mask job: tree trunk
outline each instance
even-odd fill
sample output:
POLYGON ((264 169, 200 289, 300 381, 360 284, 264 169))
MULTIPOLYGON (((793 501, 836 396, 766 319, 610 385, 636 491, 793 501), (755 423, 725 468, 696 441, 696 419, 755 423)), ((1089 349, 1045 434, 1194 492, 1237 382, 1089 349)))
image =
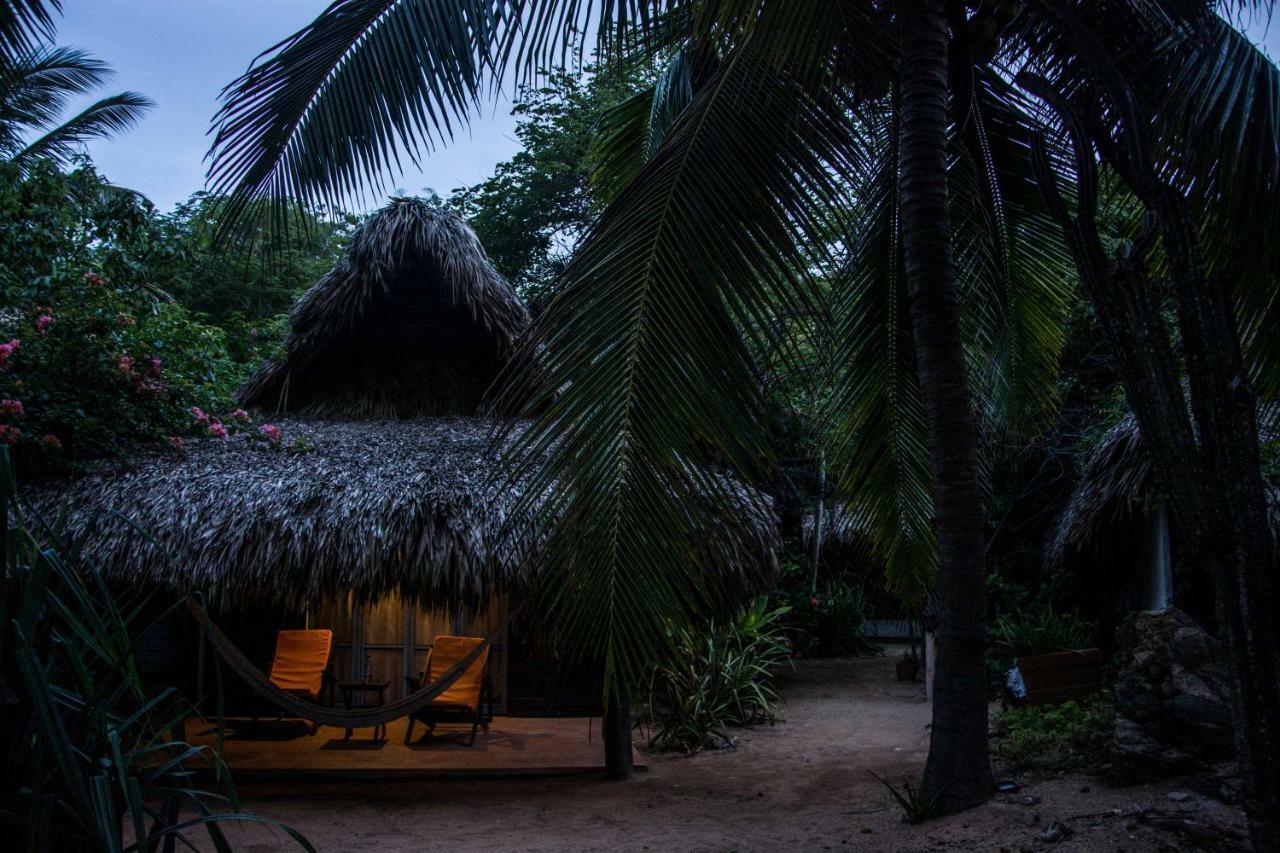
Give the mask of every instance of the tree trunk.
POLYGON ((953 271, 947 168, 948 80, 948 27, 943 0, 907 0, 903 24, 901 160, 901 214, 907 290, 929 445, 940 562, 938 596, 940 611, 930 747, 922 790, 945 813, 970 807, 989 799, 993 786, 989 757, 985 657, 986 628, 982 506, 977 473, 977 437, 967 381, 959 307, 953 271))
POLYGON ((813 541, 811 546, 810 589, 811 596, 816 596, 818 588, 818 579, 823 543, 824 517, 825 512, 824 496, 826 488, 826 475, 825 452, 819 451, 817 459, 817 492, 814 517, 813 541))
POLYGON ((1255 851, 1280 851, 1280 701, 1276 664, 1279 641, 1271 621, 1275 560, 1269 536, 1259 454, 1255 398, 1243 362, 1232 308, 1225 289, 1209 281, 1197 224, 1183 196, 1161 179, 1141 130, 1146 126, 1124 90, 1113 85, 1108 95, 1120 106, 1126 138, 1114 138, 1097 121, 1086 124, 1067 100, 1040 78, 1028 78, 1029 87, 1059 112, 1069 129, 1077 167, 1077 214, 1072 218, 1050 172, 1042 141, 1035 148, 1037 179, 1072 248, 1083 284, 1113 356, 1184 546, 1179 559, 1202 568, 1213 578, 1219 626, 1226 642, 1235 695, 1232 705, 1236 748, 1244 776, 1243 802, 1255 851), (1149 209, 1143 234, 1112 261, 1106 259, 1096 223, 1097 181, 1094 146, 1149 209), (1177 362, 1145 268, 1145 256, 1159 232, 1173 283, 1190 391, 1191 414, 1184 396, 1177 362))
POLYGON ((602 734, 605 750, 606 778, 611 780, 626 781, 631 779, 634 772, 632 742, 632 716, 628 697, 625 693, 620 696, 611 696, 607 704, 602 725, 602 734))

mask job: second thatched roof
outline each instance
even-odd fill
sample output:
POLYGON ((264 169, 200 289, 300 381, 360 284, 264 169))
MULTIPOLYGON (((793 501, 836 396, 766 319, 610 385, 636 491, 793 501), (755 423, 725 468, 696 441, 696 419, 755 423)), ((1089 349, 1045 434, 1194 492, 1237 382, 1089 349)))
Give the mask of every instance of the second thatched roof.
MULTIPOLYGON (((1148 512, 1159 497, 1156 473, 1144 443, 1136 418, 1129 414, 1119 420, 1103 437, 1083 470, 1080 480, 1060 517, 1046 548, 1046 563, 1052 566, 1060 565, 1073 554, 1087 554, 1091 550, 1105 545, 1109 535, 1148 512)), ((1280 493, 1271 487, 1268 492, 1272 536, 1280 537, 1280 493)), ((1269 419, 1263 418, 1260 424, 1265 438, 1276 439, 1269 419)))
POLYGON ((272 413, 286 413, 305 417, 386 418, 474 414, 485 391, 511 353, 513 341, 529 322, 527 310, 510 285, 497 273, 472 229, 459 217, 419 199, 397 198, 369 218, 356 232, 342 260, 298 301, 291 314, 291 330, 280 356, 264 364, 239 391, 238 403, 272 413))

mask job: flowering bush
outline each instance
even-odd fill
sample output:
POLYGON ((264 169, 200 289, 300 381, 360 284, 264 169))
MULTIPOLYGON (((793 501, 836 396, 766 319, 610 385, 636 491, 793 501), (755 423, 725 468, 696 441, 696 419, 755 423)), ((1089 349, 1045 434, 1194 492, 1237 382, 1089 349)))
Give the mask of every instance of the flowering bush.
MULTIPOLYGON (((167 436, 193 433, 191 406, 220 410, 227 408, 229 392, 244 371, 226 356, 225 332, 195 321, 184 308, 144 289, 113 283, 94 271, 49 280, 39 303, 23 306, 10 296, 0 321, 0 371, 0 440, 13 446, 27 470, 61 468, 73 462, 117 454, 133 442, 160 441, 167 436)), ((217 436, 222 427, 216 422, 205 427, 208 434, 217 436)))

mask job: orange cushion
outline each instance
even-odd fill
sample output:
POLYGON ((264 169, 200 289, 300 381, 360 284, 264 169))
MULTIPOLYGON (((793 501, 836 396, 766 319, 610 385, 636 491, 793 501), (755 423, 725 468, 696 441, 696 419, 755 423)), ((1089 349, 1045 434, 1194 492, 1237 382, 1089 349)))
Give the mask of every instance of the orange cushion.
MULTIPOLYGON (((432 704, 445 705, 459 705, 475 709, 479 704, 485 666, 489 651, 487 647, 458 677, 442 694, 434 699, 432 704)), ((434 681, 462 660, 485 640, 481 638, 448 636, 437 636, 433 644, 427 677, 428 682, 434 681)))
POLYGON ((327 629, 283 630, 278 632, 276 648, 269 675, 270 682, 279 689, 304 692, 315 698, 321 691, 323 673, 328 663, 332 644, 333 632, 327 629))

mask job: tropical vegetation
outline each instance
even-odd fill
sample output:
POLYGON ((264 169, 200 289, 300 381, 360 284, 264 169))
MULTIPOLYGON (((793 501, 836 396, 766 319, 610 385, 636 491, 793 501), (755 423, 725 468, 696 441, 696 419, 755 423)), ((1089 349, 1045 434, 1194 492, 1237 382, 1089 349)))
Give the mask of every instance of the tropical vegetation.
MULTIPOLYGON (((1280 72, 1228 20, 1272 11, 1265 0, 778 2, 774 0, 456 0, 337 0, 306 28, 267 51, 226 92, 214 125, 209 188, 167 215, 101 177, 76 149, 83 139, 127 129, 148 105, 128 92, 64 120, 66 99, 101 86, 108 70, 86 53, 51 47, 53 1, 0 3, 0 171, 0 437, 31 471, 58 470, 132 446, 212 430, 230 389, 280 342, 285 307, 336 258, 354 220, 341 209, 363 203, 405 152, 415 161, 449 140, 490 85, 515 85, 522 151, 485 181, 436 199, 468 217, 498 266, 532 303, 537 321, 492 398, 493 411, 528 421, 529 429, 503 434, 507 475, 529 477, 522 511, 543 525, 541 601, 564 634, 605 661, 612 720, 637 697, 658 747, 692 750, 731 740, 730 727, 774 718, 773 674, 794 649, 813 654, 862 651, 863 588, 823 567, 824 520, 854 527, 881 586, 939 628, 932 740, 924 780, 898 796, 913 817, 981 803, 993 792, 987 713, 991 666, 1090 640, 1070 578, 1044 578, 1042 542, 1090 450, 1116 421, 1134 418, 1179 536, 1179 561, 1215 592, 1204 610, 1229 647, 1246 809, 1256 850, 1273 850, 1280 835, 1280 746, 1274 543, 1269 541, 1266 489, 1280 455, 1259 427, 1280 390, 1275 297, 1280 72), (740 480, 774 493, 789 542, 783 608, 735 611, 700 584, 710 535, 740 480)), ((1014 711, 998 720, 998 754, 1082 751, 1104 724, 1105 708, 1065 706, 1051 713, 1014 711)))
MULTIPOLYGON (((1233 242, 1269 220, 1256 189, 1274 185, 1274 68, 1207 3, 969 3, 920 0, 892 4, 761 2, 459 3, 447 19, 409 1, 336 4, 301 33, 270 51, 228 88, 212 151, 212 181, 243 209, 262 199, 328 201, 360 192, 364 175, 381 173, 395 144, 414 150, 442 141, 490 74, 529 74, 579 32, 596 29, 600 49, 616 61, 638 56, 669 63, 649 95, 628 100, 617 120, 643 132, 605 133, 607 182, 618 189, 558 279, 558 293, 531 335, 527 374, 511 376, 502 404, 538 416, 516 444, 514 460, 563 497, 546 503, 548 569, 561 575, 548 600, 583 643, 602 649, 618 682, 634 681, 662 643, 662 621, 698 602, 681 533, 706 490, 687 463, 713 449, 729 468, 753 478, 770 455, 756 354, 771 347, 779 316, 804 315, 820 302, 813 280, 826 270, 841 285, 833 307, 842 369, 832 396, 833 465, 848 496, 881 522, 889 558, 911 573, 938 571, 939 651, 933 741, 923 789, 945 812, 983 800, 992 788, 986 741, 983 474, 979 439, 1033 432, 1052 405, 1067 287, 1076 272, 1120 372, 1126 394, 1174 491, 1173 510, 1219 579, 1220 615, 1243 696, 1238 722, 1255 846, 1280 836, 1268 818, 1280 781, 1267 760, 1278 711, 1270 587, 1252 374, 1266 387, 1268 345, 1251 332, 1272 308, 1262 278, 1233 266, 1233 242), (1148 227, 1127 233, 1110 263, 1098 224, 1099 170, 1147 216, 1148 227), (1186 361, 1177 358, 1154 300, 1120 296, 1150 293, 1147 253, 1160 244, 1186 361), (1240 318, 1225 291, 1208 288, 1210 268, 1233 282, 1240 318), (1228 157, 1219 142, 1225 127, 1236 144, 1228 157), (1189 374, 1190 415, 1179 376, 1189 374)), ((1228 14, 1271 4, 1223 3, 1228 14)))

